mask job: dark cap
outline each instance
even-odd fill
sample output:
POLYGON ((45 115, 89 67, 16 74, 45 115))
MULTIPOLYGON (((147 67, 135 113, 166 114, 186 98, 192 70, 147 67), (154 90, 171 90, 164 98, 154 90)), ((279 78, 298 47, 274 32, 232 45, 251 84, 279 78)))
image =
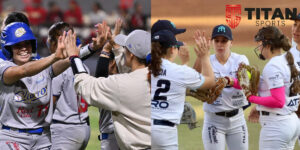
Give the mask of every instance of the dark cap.
POLYGON ((158 42, 164 47, 181 46, 184 44, 180 41, 177 41, 174 34, 171 31, 167 30, 160 30, 162 31, 155 32, 152 37, 152 42, 158 42))
POLYGON ((213 39, 218 36, 222 36, 227 38, 229 40, 233 40, 232 36, 232 32, 230 28, 228 26, 221 24, 222 25, 218 25, 214 27, 212 34, 212 39, 213 39))
POLYGON ((159 20, 153 24, 151 30, 151 34, 155 34, 154 33, 159 31, 162 30, 168 30, 172 32, 172 33, 176 35, 177 34, 183 33, 187 30, 185 29, 177 29, 175 25, 173 24, 175 23, 173 23, 168 20, 159 20))
POLYGON ((298 15, 294 16, 293 16, 289 19, 294 20, 300 20, 300 12, 298 15))

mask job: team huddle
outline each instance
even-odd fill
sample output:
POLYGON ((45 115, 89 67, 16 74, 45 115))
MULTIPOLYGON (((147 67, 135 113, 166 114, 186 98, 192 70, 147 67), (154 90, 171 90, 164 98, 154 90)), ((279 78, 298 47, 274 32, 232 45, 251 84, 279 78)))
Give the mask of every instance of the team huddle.
POLYGON ((0 63, 1 85, 0 116, 1 120, 0 141, 1 149, 24 150, 77 150, 86 149, 90 136, 90 131, 88 111, 88 106, 92 105, 98 107, 101 112, 99 128, 101 132, 99 139, 101 143, 101 149, 111 150, 116 149, 150 149, 151 145, 150 100, 150 83, 148 77, 147 63, 146 59, 151 51, 150 45, 151 39, 150 33, 143 30, 134 30, 128 36, 120 34, 122 22, 119 18, 115 24, 115 28, 113 34, 105 22, 96 25, 96 35, 90 44, 82 46, 72 26, 64 22, 58 22, 52 25, 49 29, 46 43, 51 55, 43 58, 34 57, 37 52, 37 40, 30 28, 28 19, 22 12, 11 12, 4 20, 1 29, 1 50, 2 58, 0 63), (90 76, 88 67, 81 62, 97 52, 99 56, 97 62, 96 77, 90 76))
MULTIPOLYGON (((203 143, 205 150, 225 150, 226 145, 228 150, 248 150, 249 143, 247 126, 243 111, 251 105, 258 104, 252 109, 248 119, 253 122, 260 122, 262 127, 260 132, 259 145, 259 150, 271 150, 275 149, 292 150, 300 133, 300 122, 297 114, 300 95, 300 13, 294 20, 292 28, 294 45, 290 46, 290 41, 278 28, 270 26, 259 29, 254 38, 258 45, 255 51, 260 60, 269 60, 261 73, 254 69, 249 71, 243 68, 251 68, 248 58, 244 55, 231 52, 233 37, 230 27, 223 25, 218 25, 213 28, 210 41, 206 38, 204 32, 197 30, 194 35, 196 60, 193 68, 187 66, 189 59, 189 52, 184 43, 176 39, 177 34, 183 34, 187 30, 176 28, 174 24, 167 20, 159 20, 152 25, 151 33, 137 29, 126 35, 120 34, 122 23, 121 19, 117 19, 113 32, 104 21, 96 25, 96 35, 88 45, 82 45, 72 26, 64 22, 57 22, 49 28, 46 44, 51 54, 43 59, 37 56, 37 40, 30 28, 30 24, 26 16, 19 12, 12 12, 5 17, 1 29, 1 42, 2 58, 0 64, 0 74, 1 78, 0 91, 0 149, 23 150, 78 150, 85 149, 90 138, 90 131, 88 111, 88 106, 98 107, 100 112, 99 124, 101 149, 106 150, 178 150, 178 138, 177 125, 183 122, 182 116, 187 113, 185 108, 191 108, 190 104, 185 102, 186 95, 192 96, 203 101, 204 119, 202 134, 203 143), (95 54, 98 56, 95 76, 89 75, 90 69, 82 62, 95 54), (178 55, 182 63, 180 65, 173 62, 178 55), (210 44, 216 53, 210 56, 210 44)), ((195 117, 193 110, 189 116, 195 117)))
POLYGON ((178 150, 178 144, 177 125, 181 123, 182 116, 186 116, 185 96, 192 96, 199 100, 203 101, 204 119, 202 134, 203 145, 205 150, 223 150, 227 147, 228 150, 249 150, 248 130, 243 111, 251 105, 258 104, 252 109, 248 119, 252 122, 260 122, 261 126, 259 141, 259 150, 293 150, 297 139, 300 138, 300 124, 299 119, 296 113, 299 105, 300 91, 300 46, 300 13, 294 20, 292 28, 293 40, 295 45, 291 46, 289 40, 278 28, 271 26, 261 28, 256 34, 254 38, 258 45, 255 52, 261 60, 268 60, 261 73, 258 69, 249 65, 249 59, 244 55, 238 54, 231 51, 233 36, 230 28, 225 25, 218 25, 213 28, 210 40, 206 39, 204 32, 196 31, 194 36, 195 44, 194 50, 197 57, 193 68, 186 66, 189 58, 188 50, 184 47, 182 42, 176 40, 176 35, 184 33, 186 29, 177 29, 174 24, 167 20, 160 20, 153 24, 151 31, 152 32, 151 63, 149 67, 151 74, 151 119, 152 149, 159 150, 178 150), (182 62, 181 66, 173 62, 178 55, 182 62), (210 45, 212 45, 216 54, 210 55, 210 45))

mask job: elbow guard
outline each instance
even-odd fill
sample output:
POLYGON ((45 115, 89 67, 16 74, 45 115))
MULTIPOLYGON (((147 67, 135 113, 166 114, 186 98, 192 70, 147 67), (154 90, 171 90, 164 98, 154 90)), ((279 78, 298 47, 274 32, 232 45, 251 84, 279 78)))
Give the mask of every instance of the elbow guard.
POLYGON ((86 69, 85 69, 81 60, 78 56, 71 56, 70 59, 71 65, 74 75, 76 74, 83 73, 87 73, 86 69))

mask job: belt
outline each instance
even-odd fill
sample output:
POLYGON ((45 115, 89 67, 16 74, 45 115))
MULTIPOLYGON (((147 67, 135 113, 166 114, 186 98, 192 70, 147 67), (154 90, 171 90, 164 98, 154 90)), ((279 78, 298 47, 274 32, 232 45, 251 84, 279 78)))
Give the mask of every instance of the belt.
POLYGON ((42 134, 44 131, 44 127, 39 128, 35 129, 21 129, 13 128, 8 126, 2 125, 2 129, 11 130, 16 130, 20 133, 24 133, 37 134, 42 134))
POLYGON ((232 117, 238 114, 239 110, 240 109, 234 109, 234 110, 227 112, 219 112, 215 113, 216 115, 220 116, 229 117, 227 118, 232 117))
POLYGON ((175 123, 170 122, 166 120, 158 120, 154 119, 153 122, 154 125, 161 125, 173 127, 175 126, 175 123))
POLYGON ((61 124, 74 125, 83 124, 87 123, 88 127, 89 125, 90 127, 89 118, 88 116, 87 118, 83 120, 86 122, 74 123, 70 123, 66 122, 53 119, 52 122, 56 124, 57 123, 61 124))
MULTIPOLYGON (((265 116, 269 116, 271 113, 270 112, 262 111, 261 110, 261 115, 265 116)), ((275 114, 278 116, 280 116, 280 114, 275 114)))
POLYGON ((99 141, 108 139, 108 138, 110 134, 114 134, 114 132, 112 133, 100 133, 102 134, 98 135, 98 139, 99 141))

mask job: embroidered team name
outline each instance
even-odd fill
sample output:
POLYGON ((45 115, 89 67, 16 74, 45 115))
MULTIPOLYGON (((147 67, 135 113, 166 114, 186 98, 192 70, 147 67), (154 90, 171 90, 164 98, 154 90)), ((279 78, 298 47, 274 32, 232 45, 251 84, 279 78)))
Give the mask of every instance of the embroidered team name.
POLYGON ((166 76, 166 69, 163 69, 159 74, 159 75, 164 76, 166 76))
POLYGON ((287 106, 292 107, 290 106, 295 106, 299 104, 299 97, 293 99, 291 99, 287 106))
POLYGON ((39 91, 35 93, 30 93, 28 90, 24 91, 20 90, 22 91, 17 91, 15 94, 14 99, 16 102, 20 102, 29 103, 33 102, 47 95, 47 87, 42 88, 40 91, 39 91))

